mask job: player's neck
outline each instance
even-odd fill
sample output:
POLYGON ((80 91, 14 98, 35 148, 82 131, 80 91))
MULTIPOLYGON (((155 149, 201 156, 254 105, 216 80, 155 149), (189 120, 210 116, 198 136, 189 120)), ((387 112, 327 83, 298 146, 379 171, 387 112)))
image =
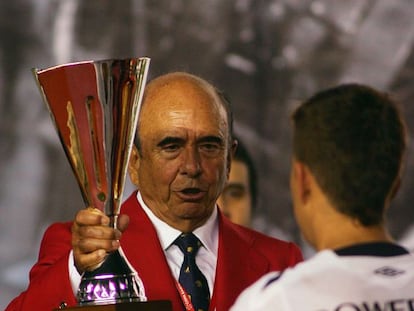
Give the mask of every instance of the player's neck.
POLYGON ((330 249, 337 249, 352 245, 375 242, 391 242, 393 241, 389 233, 383 225, 378 225, 366 227, 352 220, 348 219, 329 227, 319 237, 315 244, 317 250, 330 249))

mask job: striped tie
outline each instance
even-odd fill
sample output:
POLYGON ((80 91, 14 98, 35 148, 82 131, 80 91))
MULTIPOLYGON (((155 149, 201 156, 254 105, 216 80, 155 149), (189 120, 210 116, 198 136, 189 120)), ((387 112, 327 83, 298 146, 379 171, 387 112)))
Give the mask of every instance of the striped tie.
POLYGON ((191 233, 183 233, 175 240, 174 244, 176 244, 184 254, 184 260, 180 272, 179 281, 180 283, 186 291, 190 298, 195 311, 208 311, 210 297, 208 284, 206 279, 196 264, 195 258, 201 244, 201 243, 195 235, 191 233))

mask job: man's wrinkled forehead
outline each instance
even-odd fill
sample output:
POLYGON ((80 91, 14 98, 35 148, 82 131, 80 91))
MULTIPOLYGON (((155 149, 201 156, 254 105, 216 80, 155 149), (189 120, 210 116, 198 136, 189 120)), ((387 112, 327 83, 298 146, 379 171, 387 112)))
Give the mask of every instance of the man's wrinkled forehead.
POLYGON ((140 129, 145 122, 145 127, 152 123, 153 118, 162 111, 170 113, 176 107, 179 111, 184 107, 179 103, 182 101, 186 103, 183 105, 189 109, 202 110, 206 109, 211 110, 210 117, 216 116, 216 124, 223 129, 228 138, 231 138, 232 117, 229 109, 222 99, 216 88, 202 78, 186 73, 179 72, 161 76, 148 83, 144 94, 144 98, 138 123, 137 136, 139 136, 140 129))
POLYGON ((213 111, 220 111, 220 114, 225 113, 222 115, 226 116, 226 109, 223 105, 214 87, 207 82, 197 77, 183 73, 177 73, 175 74, 169 74, 156 79, 150 82, 147 86, 144 96, 141 113, 145 110, 157 110, 159 105, 164 107, 161 109, 169 109, 173 110, 174 106, 183 104, 190 108, 199 109, 198 106, 205 108, 206 106, 213 111))
POLYGON ((217 96, 214 90, 214 87, 204 80, 190 74, 184 73, 172 73, 157 78, 151 81, 147 86, 144 95, 144 102, 149 101, 155 97, 172 94, 183 93, 185 94, 186 91, 195 90, 206 93, 213 98, 216 99, 217 96))

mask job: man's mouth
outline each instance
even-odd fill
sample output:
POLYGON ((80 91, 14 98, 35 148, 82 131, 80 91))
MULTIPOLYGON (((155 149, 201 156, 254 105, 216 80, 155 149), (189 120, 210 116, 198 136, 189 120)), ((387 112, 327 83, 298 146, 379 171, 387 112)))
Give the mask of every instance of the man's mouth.
POLYGON ((198 201, 204 197, 206 193, 206 191, 204 191, 199 188, 186 188, 177 192, 177 194, 182 200, 187 201, 198 201))

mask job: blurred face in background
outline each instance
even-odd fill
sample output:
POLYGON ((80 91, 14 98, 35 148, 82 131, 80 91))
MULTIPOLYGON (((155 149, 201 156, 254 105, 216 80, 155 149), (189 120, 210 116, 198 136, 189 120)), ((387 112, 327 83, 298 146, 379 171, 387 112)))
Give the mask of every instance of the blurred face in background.
POLYGON ((251 225, 252 211, 252 196, 249 184, 250 177, 247 165, 243 162, 233 158, 229 178, 221 195, 218 200, 218 204, 221 210, 224 214, 227 217, 234 223, 248 227, 251 225))

